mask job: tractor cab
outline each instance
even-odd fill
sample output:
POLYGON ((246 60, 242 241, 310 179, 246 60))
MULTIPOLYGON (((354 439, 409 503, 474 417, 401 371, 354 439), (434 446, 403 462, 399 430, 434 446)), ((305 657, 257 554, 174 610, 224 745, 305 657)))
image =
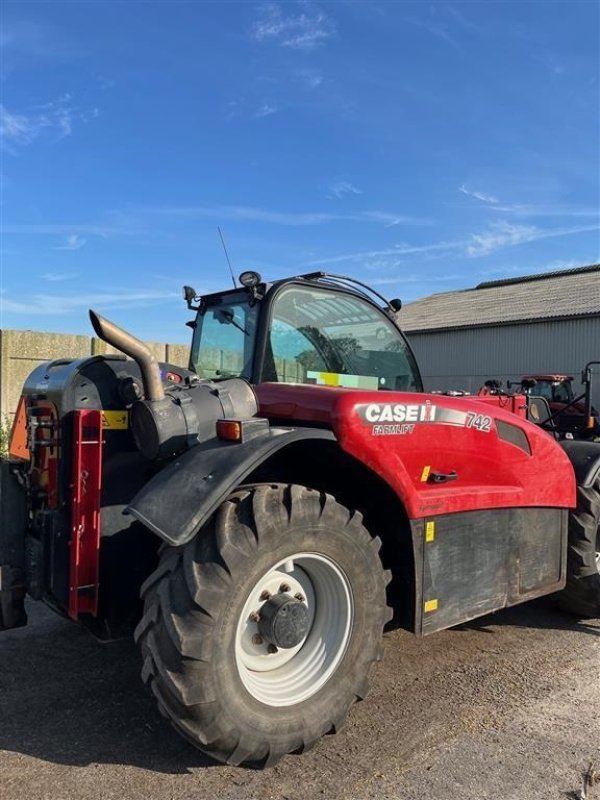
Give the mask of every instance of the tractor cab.
POLYGON ((322 273, 313 273, 272 283, 263 283, 258 273, 246 272, 241 275, 242 287, 198 298, 191 287, 184 288, 189 307, 197 312, 195 320, 189 323, 194 330, 190 366, 201 378, 216 380, 242 376, 254 384, 269 382, 300 384, 315 384, 384 391, 422 391, 422 381, 414 356, 395 319, 402 304, 397 300, 387 301, 378 294, 370 292, 384 304, 383 308, 370 297, 358 281, 322 273))
POLYGON ((522 379, 522 383, 525 393, 542 397, 547 400, 549 404, 557 403, 564 404, 569 404, 573 402, 575 398, 572 386, 573 377, 560 374, 547 374, 545 375, 535 375, 527 376, 522 379))

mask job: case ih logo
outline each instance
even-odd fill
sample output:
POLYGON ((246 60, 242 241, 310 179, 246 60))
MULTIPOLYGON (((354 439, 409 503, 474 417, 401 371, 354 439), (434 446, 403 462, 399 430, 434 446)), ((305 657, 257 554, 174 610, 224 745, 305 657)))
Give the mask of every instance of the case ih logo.
POLYGON ((436 418, 436 407, 430 403, 422 404, 385 404, 373 403, 372 404, 357 406, 357 410, 360 416, 365 422, 370 423, 392 422, 401 423, 434 422, 436 418))

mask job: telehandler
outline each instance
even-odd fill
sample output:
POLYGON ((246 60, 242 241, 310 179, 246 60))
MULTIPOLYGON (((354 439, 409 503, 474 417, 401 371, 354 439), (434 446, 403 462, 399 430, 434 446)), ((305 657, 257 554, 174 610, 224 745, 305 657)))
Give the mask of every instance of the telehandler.
POLYGON ((554 591, 564 607, 579 616, 600 616, 599 527, 600 513, 600 444, 557 440, 528 419, 531 404, 525 395, 465 397, 424 393, 418 366, 398 323, 401 302, 387 300, 355 279, 318 272, 266 283, 256 272, 244 272, 236 288, 200 297, 185 286, 193 333, 189 370, 156 361, 146 344, 91 310, 93 331, 120 354, 50 361, 36 368, 25 382, 9 449, 26 508, 0 534, 0 630, 25 624, 24 593, 108 639, 134 631, 141 650, 143 676, 163 713, 181 735, 219 761, 269 766, 286 753, 301 752, 341 726, 353 701, 366 697, 370 665, 382 657, 382 631, 392 616, 422 636, 554 591))

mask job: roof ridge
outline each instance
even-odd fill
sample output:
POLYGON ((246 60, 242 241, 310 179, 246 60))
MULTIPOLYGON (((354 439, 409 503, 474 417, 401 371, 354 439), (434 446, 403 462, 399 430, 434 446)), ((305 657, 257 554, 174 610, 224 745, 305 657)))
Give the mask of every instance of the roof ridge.
POLYGON ((471 291, 509 285, 514 284, 531 282, 551 278, 596 271, 600 271, 600 263, 542 273, 537 273, 519 277, 501 279, 494 281, 481 282, 470 290, 471 291))

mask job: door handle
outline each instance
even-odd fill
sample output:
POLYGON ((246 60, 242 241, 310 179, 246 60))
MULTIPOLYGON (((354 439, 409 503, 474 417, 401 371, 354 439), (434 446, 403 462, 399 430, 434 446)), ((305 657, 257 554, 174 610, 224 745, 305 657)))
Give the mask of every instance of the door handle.
POLYGON ((443 483, 455 480, 459 477, 456 471, 452 470, 451 472, 447 473, 437 472, 433 471, 429 474, 428 482, 435 483, 443 483))

